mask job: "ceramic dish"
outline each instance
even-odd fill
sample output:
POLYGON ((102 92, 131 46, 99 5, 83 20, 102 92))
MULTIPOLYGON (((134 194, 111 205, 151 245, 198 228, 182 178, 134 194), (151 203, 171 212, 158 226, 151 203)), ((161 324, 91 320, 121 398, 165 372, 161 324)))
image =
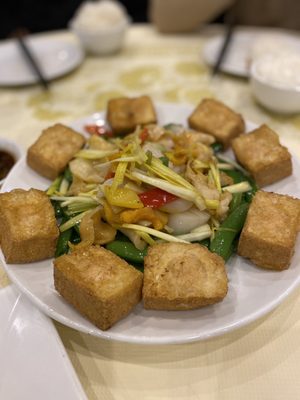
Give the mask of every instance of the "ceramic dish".
MULTIPOLYGON (((16 284, 40 309, 53 318, 75 329, 97 336, 108 339, 134 343, 153 344, 181 343, 199 340, 223 334, 247 324, 261 317, 273 309, 285 299, 300 282, 300 239, 290 268, 280 273, 259 269, 241 257, 233 256, 227 264, 227 270, 229 278, 229 292, 223 302, 215 305, 192 311, 172 311, 168 312, 144 310, 140 303, 128 317, 120 321, 107 331, 101 331, 84 318, 54 290, 52 260, 23 265, 6 265, 5 267, 10 277, 16 284)), ((43 178, 29 168, 23 157, 10 174, 5 183, 2 191, 8 191, 17 187, 27 189, 31 187, 46 189, 50 183, 47 179, 43 178)), ((163 125, 170 122, 185 123, 193 108, 189 106, 161 104, 156 106, 159 123, 163 125)), ((294 168, 293 175, 265 189, 300 197, 300 163, 293 158, 294 168)), ((102 113, 98 113, 72 124, 73 128, 83 132, 83 125, 95 123, 105 117, 102 113)), ((252 124, 247 123, 247 131, 256 127, 252 124)))
POLYGON ((300 57, 297 54, 297 66, 290 65, 286 65, 288 58, 275 59, 272 57, 265 56, 252 63, 250 70, 250 84, 254 95, 259 103, 268 109, 274 112, 287 114, 300 112, 300 86, 298 78, 299 74, 300 57), (282 78, 284 70, 288 77, 292 76, 292 74, 298 79, 294 84, 285 82, 280 80, 272 80, 270 76, 270 66, 276 67, 279 78, 282 78), (263 75, 262 72, 266 72, 263 75))
MULTIPOLYGON (((242 77, 248 78, 250 73, 251 59, 254 44, 256 44, 258 39, 263 40, 274 37, 275 44, 278 37, 290 44, 298 53, 300 49, 300 40, 296 37, 283 32, 282 33, 272 30, 247 29, 242 31, 237 30, 234 32, 225 57, 221 65, 220 70, 223 72, 242 77)), ((211 66, 215 65, 219 52, 224 40, 224 35, 216 35, 207 41, 203 49, 203 58, 206 63, 211 66)), ((283 44, 279 43, 282 49, 283 44)))
MULTIPOLYGON (((16 162, 21 158, 24 153, 20 146, 15 142, 9 139, 4 138, 0 138, 0 151, 6 152, 12 156, 16 162)), ((0 180, 0 187, 1 187, 5 180, 5 178, 1 179, 0 180)))
POLYGON ((80 384, 58 335, 51 321, 30 303, 24 294, 20 294, 14 286, 10 285, 0 290, 0 318, 1 322, 0 339, 0 373, 1 377, 0 390, 0 398, 8 400, 37 400, 41 399, 46 400, 60 399, 69 400, 83 400, 87 399, 80 384))
MULTIPOLYGON (((64 75, 76 68, 83 60, 84 56, 81 47, 74 43, 56 38, 50 35, 32 35, 27 38, 27 43, 36 57, 38 61, 44 76, 48 81, 64 75)), ((0 86, 18 86, 36 83, 37 79, 22 55, 15 40, 9 39, 0 42, 0 86)))

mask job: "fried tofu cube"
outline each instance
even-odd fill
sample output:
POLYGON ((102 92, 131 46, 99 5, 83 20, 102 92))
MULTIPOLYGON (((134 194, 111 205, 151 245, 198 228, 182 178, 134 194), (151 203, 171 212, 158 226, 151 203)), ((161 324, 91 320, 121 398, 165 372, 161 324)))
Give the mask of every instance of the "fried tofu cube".
POLYGON ((144 261, 144 275, 143 300, 145 309, 168 310, 187 310, 194 309, 219 302, 226 296, 228 288, 228 281, 223 259, 216 254, 212 253, 205 247, 198 244, 172 243, 155 244, 150 247, 144 261))
POLYGON ((248 213, 240 238, 238 248, 238 254, 249 259, 255 264, 260 267, 275 270, 279 270, 288 269, 294 252, 295 244, 299 226, 300 208, 300 200, 289 196, 270 192, 258 191, 254 197, 250 206, 248 213))
POLYGON ((127 97, 112 99, 108 102, 107 113, 107 119, 111 127, 113 132, 117 134, 124 134, 128 133, 133 132, 136 126, 149 124, 158 122, 157 121, 156 113, 153 104, 151 100, 148 96, 143 96, 136 98, 125 98, 127 97))
POLYGON ((281 145, 277 134, 266 125, 263 125, 248 134, 239 137, 233 140, 232 147, 236 158, 243 167, 248 170, 255 180, 259 187, 263 187, 280 180, 292 174, 292 165, 291 156, 287 148, 281 145))
POLYGON ((102 247, 92 246, 91 247, 78 249, 71 253, 57 258, 54 262, 54 277, 55 289, 61 294, 63 298, 74 306, 81 314, 87 318, 100 329, 106 330, 122 318, 129 314, 141 299, 143 274, 118 256, 102 247))
POLYGON ((189 115, 188 122, 190 127, 196 130, 211 134, 215 137, 216 141, 221 143, 227 149, 230 145, 232 140, 236 137, 245 132, 245 124, 242 116, 231 109, 219 101, 212 99, 204 99, 196 108, 190 116, 189 115))
POLYGON ((35 143, 32 144, 28 150, 27 157, 27 164, 34 170, 41 175, 52 180, 56 178, 66 167, 68 163, 73 157, 75 153, 81 149, 85 142, 85 138, 80 134, 68 127, 61 124, 56 124, 46 129, 45 129, 35 143))
POLYGON ((55 217, 54 210, 48 197, 45 193, 39 190, 33 189, 26 191, 22 189, 15 189, 10 192, 0 194, 0 238, 1 246, 6 262, 11 264, 28 263, 53 257, 55 253, 56 245, 59 232, 55 217))

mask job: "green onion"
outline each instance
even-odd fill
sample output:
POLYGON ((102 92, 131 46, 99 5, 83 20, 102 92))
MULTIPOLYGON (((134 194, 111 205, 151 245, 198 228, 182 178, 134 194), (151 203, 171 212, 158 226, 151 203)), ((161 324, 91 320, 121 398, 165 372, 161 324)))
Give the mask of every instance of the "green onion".
POLYGON ((224 171, 230 170, 234 170, 235 167, 231 164, 227 163, 217 163, 217 167, 221 170, 226 170, 224 171))
POLYGON ((60 185, 63 178, 63 176, 61 175, 54 180, 48 189, 46 193, 49 196, 53 195, 53 194, 59 190, 60 185))
POLYGON ((63 195, 67 193, 70 183, 69 182, 66 178, 63 178, 60 185, 59 189, 59 193, 63 195))
POLYGON ((59 229, 60 229, 60 232, 63 232, 69 229, 74 226, 81 221, 84 216, 89 212, 89 210, 81 213, 70 219, 66 222, 61 225, 59 229))
POLYGON ((101 150, 87 149, 83 149, 76 153, 74 157, 79 158, 81 158, 93 160, 104 158, 112 155, 116 153, 118 151, 116 150, 101 150))
POLYGON ((231 193, 239 193, 248 192, 252 188, 249 182, 248 181, 244 181, 236 184, 224 187, 223 188, 224 191, 227 191, 231 193))
POLYGON ((245 174, 244 175, 248 176, 250 175, 248 171, 244 169, 241 165, 227 157, 226 157, 223 155, 221 156, 218 154, 217 158, 222 161, 224 161, 229 164, 230 164, 236 168, 236 169, 241 171, 245 174))
POLYGON ((152 177, 149 176, 137 171, 132 171, 131 175, 141 181, 164 190, 181 198, 194 202, 200 210, 204 210, 206 207, 204 202, 201 196, 195 190, 193 186, 192 189, 184 188, 160 178, 152 177))
POLYGON ((158 159, 153 158, 151 164, 151 166, 147 165, 146 164, 147 169, 164 179, 171 183, 184 187, 188 189, 194 189, 194 186, 184 178, 178 174, 170 168, 166 166, 158 159))
POLYGON ((188 241, 184 240, 157 230, 147 227, 136 224, 122 224, 122 228, 130 229, 132 230, 144 232, 156 237, 157 237, 168 242, 174 242, 189 243, 188 241))
POLYGON ((191 232, 190 233, 176 236, 176 237, 187 241, 190 242, 200 241, 211 237, 211 230, 208 224, 206 224, 202 226, 195 229, 191 232))

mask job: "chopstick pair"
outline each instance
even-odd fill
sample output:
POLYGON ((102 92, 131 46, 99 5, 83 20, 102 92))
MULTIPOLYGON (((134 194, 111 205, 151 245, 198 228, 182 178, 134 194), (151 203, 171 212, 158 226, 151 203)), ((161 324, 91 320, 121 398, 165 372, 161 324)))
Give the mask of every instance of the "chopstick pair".
POLYGON ((20 49, 26 61, 33 72, 36 76, 38 80, 38 82, 44 89, 45 90, 49 90, 49 83, 43 74, 41 67, 39 63, 31 49, 28 46, 25 41, 23 36, 19 35, 16 39, 20 49))
POLYGON ((236 26, 236 8, 238 1, 239 0, 236 0, 232 7, 230 9, 226 14, 224 19, 224 23, 226 26, 225 31, 224 40, 219 52, 215 63, 211 72, 212 77, 216 76, 219 72, 221 68, 221 66, 225 59, 229 45, 231 42, 235 26, 236 26))

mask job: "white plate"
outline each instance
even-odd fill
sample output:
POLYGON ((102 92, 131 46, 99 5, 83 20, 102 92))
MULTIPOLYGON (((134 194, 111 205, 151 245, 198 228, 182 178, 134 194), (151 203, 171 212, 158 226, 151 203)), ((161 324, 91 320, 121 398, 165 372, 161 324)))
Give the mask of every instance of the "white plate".
POLYGON ((59 399, 70 400, 87 400, 59 337, 51 321, 30 303, 28 299, 11 285, 0 290, 0 318, 1 322, 0 339, 0 398, 7 400, 36 400, 40 399, 47 400, 59 399))
MULTIPOLYGON (((26 38, 28 46, 32 51, 40 65, 42 72, 47 80, 52 80, 66 74, 78 66, 83 60, 84 56, 82 50, 77 44, 50 36, 37 36, 33 35, 26 38)), ((16 86, 37 83, 37 78, 25 60, 15 40, 11 39, 0 42, 0 85, 5 86, 16 86)))
MULTIPOLYGON (((24 265, 6 265, 6 269, 10 277, 23 292, 28 295, 37 306, 51 317, 69 326, 84 332, 104 338, 128 342, 148 344, 179 343, 199 340, 214 336, 219 335, 242 326, 264 315, 280 303, 298 284, 300 280, 300 246, 297 246, 293 261, 289 269, 280 273, 259 269, 246 260, 236 256, 231 259, 227 266, 229 281, 229 293, 222 303, 192 311, 177 311, 165 312, 145 310, 140 303, 129 316, 120 321, 109 330, 104 332, 98 329, 83 317, 72 307, 54 290, 52 262, 50 260, 24 265)), ((18 187, 26 189, 31 187, 46 189, 51 182, 41 177, 30 169, 23 158, 12 171, 5 182, 3 190, 7 191, 18 187)), ((169 122, 186 123, 186 119, 192 110, 190 106, 166 105, 157 105, 159 123, 164 124, 169 122)), ((300 194, 300 167, 298 162, 294 159, 294 174, 280 182, 269 187, 269 190, 296 196, 300 194)), ((103 118, 103 114, 95 114, 71 125, 81 132, 83 126, 103 118)), ((254 124, 248 124, 247 129, 254 129, 254 124)))
MULTIPOLYGON (((272 29, 268 30, 261 30, 257 29, 253 30, 247 30, 235 31, 232 36, 232 39, 227 50, 225 57, 221 65, 220 70, 227 73, 238 76, 247 78, 249 75, 249 70, 251 59, 251 49, 254 43, 260 38, 273 37, 269 35, 276 35, 277 38, 280 32, 272 29)), ((206 63, 211 66, 215 65, 221 47, 224 41, 224 35, 218 35, 208 40, 203 49, 203 58, 206 63)), ((280 35, 283 39, 287 40, 296 50, 300 51, 300 39, 281 31, 280 35)))

